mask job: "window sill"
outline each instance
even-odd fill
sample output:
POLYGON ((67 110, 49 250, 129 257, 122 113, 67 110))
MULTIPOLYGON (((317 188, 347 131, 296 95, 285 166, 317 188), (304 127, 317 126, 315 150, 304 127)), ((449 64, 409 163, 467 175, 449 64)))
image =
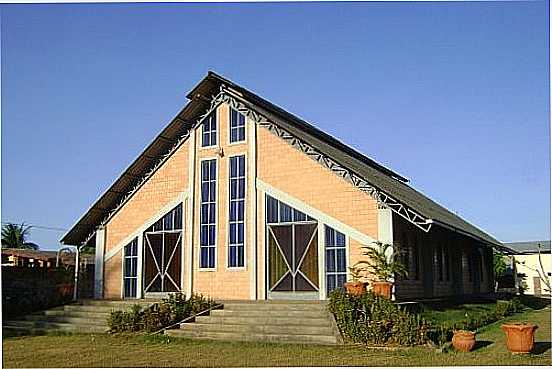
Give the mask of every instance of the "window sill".
POLYGON ((216 272, 217 270, 217 268, 215 267, 213 268, 199 268, 198 271, 201 272, 216 272))
POLYGON ((226 270, 229 271, 234 272, 247 271, 247 269, 244 265, 244 267, 227 267, 226 270))

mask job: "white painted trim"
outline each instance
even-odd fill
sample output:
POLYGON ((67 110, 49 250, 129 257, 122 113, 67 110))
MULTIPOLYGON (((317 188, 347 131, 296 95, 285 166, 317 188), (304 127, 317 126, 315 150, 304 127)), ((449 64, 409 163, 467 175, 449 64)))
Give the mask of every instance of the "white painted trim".
POLYGON ((350 239, 348 235, 346 233, 345 235, 345 253, 346 251, 345 259, 346 267, 345 265, 346 279, 347 281, 351 281, 353 279, 349 270, 350 264, 350 239))
MULTIPOLYGON (((381 242, 385 244, 389 244, 393 245, 393 220, 392 222, 393 213, 390 208, 378 208, 378 238, 381 242)), ((389 259, 394 251, 394 246, 387 250, 386 255, 389 259)), ((392 296, 392 300, 395 300, 395 286, 393 283, 392 296)), ((394 282, 393 277, 390 282, 394 282)))
POLYGON ((201 172, 202 164, 205 161, 215 160, 216 170, 215 199, 215 242, 214 246, 215 250, 215 266, 212 268, 201 268, 201 239, 199 239, 198 246, 199 246, 198 259, 198 271, 202 272, 207 271, 217 271, 218 263, 218 240, 219 218, 219 212, 220 198, 219 194, 220 178, 220 161, 218 156, 203 157, 199 159, 199 187, 198 191, 200 195, 199 218, 199 235, 201 238, 201 192, 202 176, 201 172))
POLYGON ((99 299, 103 298, 103 291, 104 269, 104 262, 105 244, 106 236, 105 238, 106 231, 105 227, 99 227, 96 231, 96 237, 95 258, 94 281, 94 298, 99 299))
POLYGON ((189 196, 187 196, 183 199, 182 208, 182 233, 180 237, 181 238, 180 243, 181 248, 180 253, 180 259, 181 257, 180 263, 181 267, 180 280, 180 291, 185 291, 185 251, 187 236, 188 227, 187 224, 187 220, 188 216, 186 210, 186 206, 189 196))
POLYGON ((324 224, 319 221, 317 226, 318 238, 318 258, 319 280, 319 296, 320 300, 325 300, 327 296, 326 295, 326 286, 325 249, 325 241, 324 224))
POLYGON ((136 297, 140 300, 143 296, 143 262, 144 258, 143 251, 143 236, 139 236, 138 239, 138 253, 137 278, 138 276, 137 283, 137 293, 136 297))
POLYGON ((228 104, 225 105, 228 107, 228 122, 227 127, 228 131, 227 138, 226 142, 227 146, 233 146, 242 144, 246 144, 248 141, 249 122, 250 120, 246 115, 233 108, 228 104), (245 117, 245 125, 244 129, 245 131, 244 136, 244 140, 240 141, 232 142, 230 142, 231 136, 231 111, 234 110, 245 117))
POLYGON ((182 203, 188 194, 187 189, 178 195, 176 199, 172 201, 167 204, 161 209, 147 220, 141 226, 118 243, 117 246, 106 253, 104 259, 104 263, 110 259, 123 249, 125 245, 126 245, 139 235, 152 224, 165 214, 171 210, 175 207, 180 203, 182 203))
POLYGON ((226 231, 226 255, 225 266, 227 271, 242 271, 247 270, 247 258, 248 254, 247 249, 248 245, 247 238, 247 229, 248 231, 247 222, 249 217, 247 213, 249 196, 248 197, 249 173, 247 167, 249 162, 248 153, 246 152, 240 152, 229 155, 228 154, 226 167, 227 171, 227 187, 226 210, 226 225, 225 223, 226 231), (244 230, 244 266, 230 267, 229 264, 230 231, 230 198, 231 190, 230 173, 231 167, 230 162, 230 158, 240 156, 244 156, 244 172, 245 180, 244 187, 245 185, 244 194, 244 218, 243 222, 244 230))
POLYGON ((193 251, 194 239, 195 200, 197 190, 195 186, 196 150, 196 136, 197 132, 195 128, 192 128, 190 134, 190 143, 188 159, 188 185, 189 191, 187 205, 187 232, 186 237, 187 241, 186 243, 188 259, 188 273, 186 294, 189 299, 193 291, 193 272, 194 274, 193 265, 194 265, 193 260, 194 255, 193 251))
POLYGON ((321 211, 308 205, 302 201, 280 190, 279 190, 257 178, 256 183, 256 187, 274 198, 278 199, 310 216, 351 237, 361 243, 368 245, 376 240, 375 239, 334 218, 329 216, 321 211))
POLYGON ((250 300, 257 300, 258 294, 257 255, 258 250, 257 237, 257 193, 255 184, 257 177, 257 162, 256 158, 257 152, 257 141, 256 132, 257 126, 250 118, 246 116, 246 138, 248 142, 250 174, 247 178, 247 189, 250 194, 250 231, 251 263, 250 290, 250 300))
MULTIPOLYGON (((260 249, 259 246, 259 242, 255 242, 255 246, 260 253, 258 259, 264 265, 264 269, 257 284, 261 289, 259 294, 263 300, 267 300, 268 296, 267 292, 268 290, 266 287, 268 283, 267 278, 268 263, 268 259, 266 256, 266 239, 267 241, 266 232, 266 196, 265 191, 259 190, 257 194, 257 188, 254 189, 256 196, 260 197, 260 217, 262 226, 258 228, 261 234, 257 240, 262 240, 260 249)), ((257 218, 255 220, 257 223, 257 218)))

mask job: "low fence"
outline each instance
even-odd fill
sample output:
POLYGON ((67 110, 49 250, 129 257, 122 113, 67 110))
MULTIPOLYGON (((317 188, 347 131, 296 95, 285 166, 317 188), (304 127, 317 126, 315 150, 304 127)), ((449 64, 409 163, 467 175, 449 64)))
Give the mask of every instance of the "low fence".
POLYGON ((4 318, 8 318, 22 315, 60 305, 70 302, 73 298, 74 276, 74 269, 62 267, 60 268, 35 268, 11 266, 2 267, 2 314, 4 318))

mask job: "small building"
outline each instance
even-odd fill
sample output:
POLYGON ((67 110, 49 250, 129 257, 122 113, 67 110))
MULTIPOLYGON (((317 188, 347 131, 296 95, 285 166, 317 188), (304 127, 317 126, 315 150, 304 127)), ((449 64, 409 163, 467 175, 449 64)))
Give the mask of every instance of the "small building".
POLYGON ((57 251, 49 251, 25 249, 1 248, 2 262, 2 266, 36 267, 45 268, 55 267, 56 263, 57 251))
MULTIPOLYGON (((301 119, 216 73, 211 72, 187 95, 190 101, 62 238, 63 244, 96 246, 96 297, 130 299, 161 296, 171 292, 200 293, 219 299, 265 300, 270 299, 326 299, 329 293, 351 278, 349 268, 362 258, 360 247, 378 241, 391 244, 401 252, 403 261, 409 271, 408 277, 396 281, 394 295, 397 300, 476 295, 493 292, 492 248, 502 246, 499 241, 411 187, 407 178, 380 164, 301 119)), ((368 128, 357 133, 372 140, 368 128)))
POLYGON ((504 243, 504 246, 511 250, 510 254, 512 255, 515 262, 515 269, 517 273, 517 285, 523 289, 525 294, 536 295, 550 295, 550 291, 549 287, 552 280, 552 268, 551 245, 551 241, 532 241, 504 243))

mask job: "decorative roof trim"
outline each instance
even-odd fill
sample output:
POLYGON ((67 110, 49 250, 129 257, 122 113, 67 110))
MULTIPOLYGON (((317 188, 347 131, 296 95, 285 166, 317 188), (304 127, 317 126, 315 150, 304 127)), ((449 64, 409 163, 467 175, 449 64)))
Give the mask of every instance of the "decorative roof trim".
POLYGON ((353 185, 360 190, 367 193, 378 202, 378 205, 390 209, 397 214, 424 231, 428 233, 433 223, 431 219, 425 217, 406 205, 396 200, 391 196, 382 191, 371 184, 365 179, 338 163, 333 159, 320 152, 307 143, 294 136, 290 133, 276 124, 270 121, 263 115, 251 109, 242 102, 242 98, 227 90, 222 89, 220 93, 215 97, 211 103, 211 108, 204 117, 211 113, 220 103, 226 103, 231 107, 253 120, 260 126, 267 129, 272 133, 281 138, 286 142, 323 166, 329 169, 334 173, 353 185))
POLYGON ((96 232, 97 228, 105 226, 113 217, 145 183, 172 155, 186 140, 189 136, 191 130, 187 130, 184 134, 180 136, 166 154, 160 156, 157 162, 145 175, 141 176, 133 188, 125 194, 116 206, 104 217, 99 226, 94 229, 84 240, 81 245, 87 244, 92 238, 96 232))

